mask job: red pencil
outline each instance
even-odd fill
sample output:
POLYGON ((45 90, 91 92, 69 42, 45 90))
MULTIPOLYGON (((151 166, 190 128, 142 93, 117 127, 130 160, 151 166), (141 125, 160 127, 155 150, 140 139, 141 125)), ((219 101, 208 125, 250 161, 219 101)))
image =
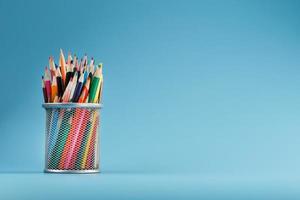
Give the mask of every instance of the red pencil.
POLYGON ((83 86, 82 91, 82 92, 78 101, 78 103, 83 103, 85 102, 87 98, 89 93, 90 79, 89 77, 88 80, 87 80, 85 85, 83 86))
POLYGON ((43 92, 44 102, 47 103, 47 97, 45 85, 44 81, 44 77, 42 75, 42 88, 43 92))
POLYGON ((51 101, 51 83, 50 79, 51 81, 51 76, 49 71, 47 67, 46 66, 44 81, 45 81, 45 85, 47 97, 47 102, 50 103, 51 101))

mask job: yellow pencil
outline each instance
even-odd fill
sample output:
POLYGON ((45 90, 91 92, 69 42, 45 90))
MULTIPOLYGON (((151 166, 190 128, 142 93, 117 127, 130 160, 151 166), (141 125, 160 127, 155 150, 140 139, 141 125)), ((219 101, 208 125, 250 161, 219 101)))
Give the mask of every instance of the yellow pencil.
POLYGON ((102 92, 103 84, 103 75, 102 73, 103 65, 101 62, 98 66, 100 74, 100 77, 99 84, 96 91, 96 95, 93 103, 100 103, 101 101, 102 92))
POLYGON ((99 83, 97 87, 96 93, 93 103, 98 103, 99 102, 100 90, 101 83, 103 78, 102 74, 101 73, 99 83))
POLYGON ((96 123, 97 113, 98 112, 91 114, 93 115, 91 123, 92 124, 91 127, 90 131, 88 135, 87 142, 84 152, 83 159, 82 157, 81 169, 84 169, 86 165, 88 153, 91 143, 91 139, 93 134, 93 130, 95 126, 93 125, 96 123))
POLYGON ((104 83, 103 75, 101 81, 100 85, 100 89, 99 94, 98 103, 101 103, 102 102, 102 98, 103 86, 103 81, 104 83))

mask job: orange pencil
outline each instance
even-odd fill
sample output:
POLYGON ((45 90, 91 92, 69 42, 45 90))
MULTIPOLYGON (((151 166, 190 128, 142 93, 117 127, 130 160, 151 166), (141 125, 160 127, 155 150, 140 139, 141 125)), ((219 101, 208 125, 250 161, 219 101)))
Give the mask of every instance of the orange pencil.
POLYGON ((57 87, 57 81, 55 76, 53 76, 53 79, 51 87, 51 102, 54 102, 54 99, 57 95, 58 90, 57 87))

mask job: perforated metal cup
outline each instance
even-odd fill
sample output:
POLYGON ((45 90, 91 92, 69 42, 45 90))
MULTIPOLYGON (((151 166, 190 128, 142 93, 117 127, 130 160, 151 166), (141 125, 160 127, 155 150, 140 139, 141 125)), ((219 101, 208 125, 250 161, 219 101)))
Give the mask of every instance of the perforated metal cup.
POLYGON ((45 172, 72 173, 92 173, 99 172, 99 132, 100 112, 101 104, 83 103, 46 103, 42 105, 46 111, 46 126, 45 165, 45 172))

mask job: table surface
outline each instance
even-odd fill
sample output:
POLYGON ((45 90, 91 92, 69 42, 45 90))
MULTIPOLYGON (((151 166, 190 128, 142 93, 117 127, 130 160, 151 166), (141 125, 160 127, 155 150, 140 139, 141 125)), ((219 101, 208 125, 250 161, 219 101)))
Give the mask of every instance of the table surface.
POLYGON ((49 174, 41 172, 0 172, 0 199, 74 199, 152 199, 299 199, 300 195, 299 178, 289 178, 286 176, 271 177, 263 176, 246 176, 212 175, 192 173, 187 174, 173 173, 111 172, 104 172, 97 174, 49 174))

